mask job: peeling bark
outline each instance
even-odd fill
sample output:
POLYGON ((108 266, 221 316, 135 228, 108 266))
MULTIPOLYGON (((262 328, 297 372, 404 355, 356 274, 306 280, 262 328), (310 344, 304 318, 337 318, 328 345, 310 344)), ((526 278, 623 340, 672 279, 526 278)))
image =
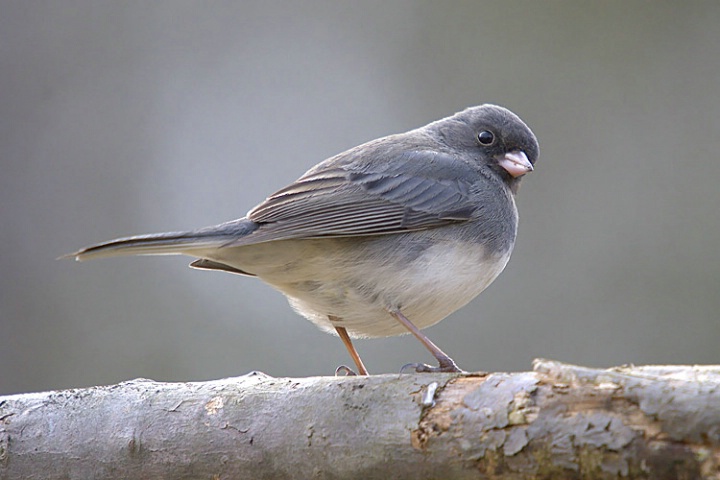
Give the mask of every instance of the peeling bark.
POLYGON ((500 478, 504 479, 579 478, 707 478, 720 479, 720 367, 622 367, 600 370, 538 360, 532 373, 384 375, 361 377, 272 378, 256 372, 240 377, 210 382, 168 384, 141 379, 112 386, 0 397, 0 479, 215 478, 219 479, 298 478, 336 479, 413 478, 500 478))

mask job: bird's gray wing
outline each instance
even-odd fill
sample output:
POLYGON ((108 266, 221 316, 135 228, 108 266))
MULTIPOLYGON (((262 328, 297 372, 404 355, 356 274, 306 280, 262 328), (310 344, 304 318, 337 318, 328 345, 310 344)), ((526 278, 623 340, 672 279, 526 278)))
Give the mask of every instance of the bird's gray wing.
POLYGON ((479 175, 475 169, 449 155, 428 151, 411 151, 397 155, 390 161, 381 162, 369 168, 355 165, 332 165, 313 169, 294 183, 272 195, 248 213, 247 219, 260 225, 253 233, 230 242, 226 246, 231 246, 285 239, 389 234, 437 227, 468 220, 475 208, 470 197, 471 186, 479 175))

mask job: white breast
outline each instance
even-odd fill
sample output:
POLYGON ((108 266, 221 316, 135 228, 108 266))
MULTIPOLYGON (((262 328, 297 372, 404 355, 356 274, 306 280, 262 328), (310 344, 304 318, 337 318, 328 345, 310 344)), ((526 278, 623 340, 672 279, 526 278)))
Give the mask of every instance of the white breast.
POLYGON ((427 249, 417 258, 405 265, 395 263, 379 264, 375 261, 359 262, 349 265, 334 256, 331 248, 323 259, 316 257, 301 268, 305 273, 303 281, 287 282, 264 278, 287 295, 293 308, 325 331, 334 332, 334 325, 328 318, 329 314, 342 320, 336 324, 345 327, 353 337, 380 337, 409 333, 389 315, 388 310, 397 308, 420 329, 435 324, 476 297, 502 272, 510 257, 510 251, 494 256, 486 255, 484 248, 476 244, 448 244, 440 243, 427 249))

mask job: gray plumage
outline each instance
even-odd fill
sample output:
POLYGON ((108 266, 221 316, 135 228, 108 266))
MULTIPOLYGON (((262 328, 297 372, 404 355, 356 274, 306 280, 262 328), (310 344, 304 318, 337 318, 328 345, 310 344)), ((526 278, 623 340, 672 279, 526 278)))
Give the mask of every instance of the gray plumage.
POLYGON ((509 258, 517 231, 517 213, 513 198, 522 175, 531 170, 538 156, 538 144, 532 132, 517 116, 502 107, 485 105, 468 109, 415 130, 374 140, 325 160, 248 212, 245 218, 198 230, 129 237, 91 246, 70 255, 79 260, 124 255, 182 254, 197 258, 192 267, 256 276, 284 293, 296 310, 328 332, 340 325, 353 337, 369 337, 393 335, 408 332, 387 312, 400 311, 420 329, 438 322, 479 294, 501 272, 509 258))

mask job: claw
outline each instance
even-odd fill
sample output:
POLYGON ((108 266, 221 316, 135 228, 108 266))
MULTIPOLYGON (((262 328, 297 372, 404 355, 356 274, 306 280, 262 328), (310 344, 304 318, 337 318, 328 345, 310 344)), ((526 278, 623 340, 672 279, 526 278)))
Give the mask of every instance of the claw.
POLYGON ((344 365, 341 365, 336 368, 335 372, 335 376, 340 376, 341 373, 344 373, 346 377, 347 376, 357 376, 357 375, 353 370, 348 367, 344 365))
POLYGON ((401 373, 409 367, 414 367, 417 373, 434 372, 466 373, 457 366, 454 361, 428 338, 409 320, 398 310, 387 311, 425 346, 439 362, 439 367, 433 367, 425 364, 415 363, 407 364, 401 368, 401 373))
POLYGON ((402 366, 400 370, 400 374, 406 373, 407 370, 413 369, 417 373, 467 373, 461 369, 453 362, 445 365, 433 366, 422 363, 409 363, 402 366))

